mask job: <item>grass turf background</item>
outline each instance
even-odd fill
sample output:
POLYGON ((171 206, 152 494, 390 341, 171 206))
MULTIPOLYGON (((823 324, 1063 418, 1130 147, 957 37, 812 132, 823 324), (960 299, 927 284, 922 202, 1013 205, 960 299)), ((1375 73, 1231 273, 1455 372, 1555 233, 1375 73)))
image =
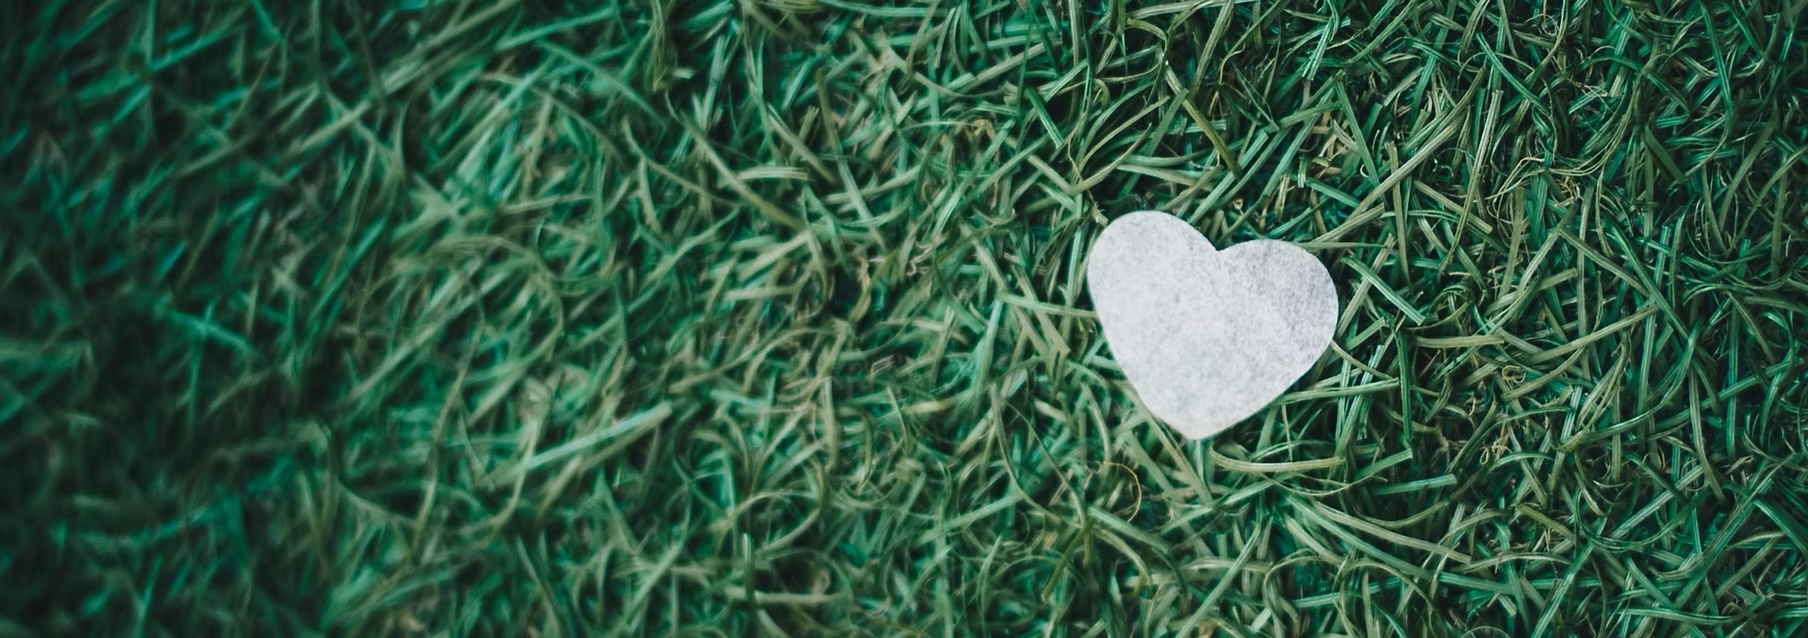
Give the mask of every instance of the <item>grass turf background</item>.
POLYGON ((1808 84, 1802 2, 1042 2, 805 0, 552 2, 68 1, 11 4, 0 14, 0 171, 0 635, 178 635, 1003 634, 1108 635, 1798 635, 1808 620, 1805 472, 1808 84), (1345 308, 1331 353, 1273 408, 1207 445, 1178 440, 1138 409, 1102 342, 1081 281, 1086 247, 1110 217, 1147 206, 1178 213, 1220 244, 1265 236, 1299 242, 1330 264, 1345 308))

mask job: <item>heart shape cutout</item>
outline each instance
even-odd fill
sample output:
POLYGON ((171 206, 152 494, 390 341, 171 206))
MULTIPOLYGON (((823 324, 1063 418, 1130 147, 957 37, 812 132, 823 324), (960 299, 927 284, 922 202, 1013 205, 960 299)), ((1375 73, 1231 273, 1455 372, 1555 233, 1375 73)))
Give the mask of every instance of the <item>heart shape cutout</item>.
POLYGON ((1280 396, 1320 358, 1329 344, 1339 312, 1338 294, 1326 268, 1313 255, 1290 243, 1271 240, 1250 241, 1219 250, 1189 223, 1165 213, 1143 210, 1113 220, 1093 244, 1088 262, 1088 285, 1107 343, 1128 380, 1149 411, 1189 439, 1209 438, 1251 416, 1280 396))

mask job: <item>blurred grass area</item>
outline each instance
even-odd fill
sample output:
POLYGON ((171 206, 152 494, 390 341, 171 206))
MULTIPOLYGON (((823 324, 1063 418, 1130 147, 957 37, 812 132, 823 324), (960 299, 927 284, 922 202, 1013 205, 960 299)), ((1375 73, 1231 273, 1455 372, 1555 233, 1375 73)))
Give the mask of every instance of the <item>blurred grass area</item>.
POLYGON ((1802 2, 1187 1, 1183 2, 740 0, 277 2, 270 0, 52 0, 6 7, 0 52, 0 636, 404 635, 1749 636, 1808 633, 1808 429, 1807 53, 1802 2), (1085 248, 1111 217, 1148 206, 1180 214, 1220 244, 1264 237, 1297 241, 1330 263, 1345 306, 1332 352, 1271 410, 1206 445, 1179 440, 1138 408, 1100 337, 1082 282, 1085 248))

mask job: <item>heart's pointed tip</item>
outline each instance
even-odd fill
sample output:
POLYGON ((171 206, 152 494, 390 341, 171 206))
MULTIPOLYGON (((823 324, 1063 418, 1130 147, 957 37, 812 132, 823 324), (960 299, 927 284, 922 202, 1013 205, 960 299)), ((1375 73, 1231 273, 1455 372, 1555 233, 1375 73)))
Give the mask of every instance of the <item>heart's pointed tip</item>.
POLYGON ((1237 422, 1221 423, 1223 422, 1203 423, 1166 422, 1172 430, 1188 441, 1206 441, 1226 432, 1235 426, 1237 422))
POLYGON ((1201 441, 1213 438, 1233 428, 1251 415, 1238 415, 1215 411, 1205 411, 1194 405, 1184 405, 1165 401, 1158 398, 1152 405, 1145 396, 1142 402, 1156 422, 1166 426, 1187 441, 1201 441))

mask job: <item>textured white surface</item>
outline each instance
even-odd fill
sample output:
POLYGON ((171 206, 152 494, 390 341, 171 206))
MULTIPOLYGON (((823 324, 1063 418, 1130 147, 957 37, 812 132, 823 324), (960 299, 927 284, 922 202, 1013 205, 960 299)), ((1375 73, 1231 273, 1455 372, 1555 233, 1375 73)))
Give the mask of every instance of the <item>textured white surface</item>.
POLYGON ((1286 242, 1263 240, 1241 243, 1219 252, 1190 224, 1166 213, 1148 211, 1129 214, 1113 221, 1095 242, 1088 261, 1088 286, 1110 350, 1138 395, 1154 415, 1191 440, 1210 437, 1259 412, 1282 393, 1317 361, 1329 344, 1339 311, 1337 292, 1324 265, 1307 251, 1286 242))

